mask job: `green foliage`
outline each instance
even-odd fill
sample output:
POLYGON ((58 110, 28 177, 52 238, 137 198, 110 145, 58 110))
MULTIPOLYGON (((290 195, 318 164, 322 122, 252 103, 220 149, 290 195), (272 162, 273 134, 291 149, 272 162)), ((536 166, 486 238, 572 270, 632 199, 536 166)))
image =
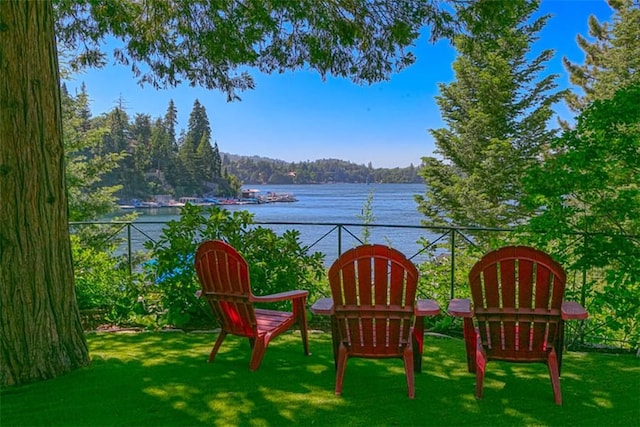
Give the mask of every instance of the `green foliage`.
POLYGON ((584 65, 573 63, 565 57, 563 61, 565 68, 569 73, 571 83, 581 88, 582 94, 571 92, 567 94, 567 103, 572 110, 578 112, 585 108, 594 100, 610 99, 620 87, 635 83, 640 83, 640 28, 640 3, 636 0, 607 0, 613 11, 611 22, 601 23, 592 15, 589 20, 589 40, 578 33, 577 38, 578 45, 585 53, 584 65))
POLYGON ((244 256, 249 265, 253 292, 257 295, 274 293, 295 289, 307 289, 310 293, 310 301, 319 293, 319 282, 324 276, 323 256, 320 252, 309 255, 299 240, 299 232, 290 230, 279 236, 271 229, 253 225, 253 215, 246 211, 228 211, 215 206, 204 208, 188 204, 182 210, 180 220, 169 222, 162 235, 155 243, 149 242, 145 246, 153 252, 154 261, 146 266, 151 279, 157 284, 165 312, 162 322, 176 326, 192 325, 210 321, 212 315, 205 301, 196 297, 195 293, 200 287, 194 269, 194 255, 199 244, 207 239, 221 239, 233 246, 244 256))
POLYGON ((77 301, 80 310, 100 310, 102 320, 112 324, 123 325, 135 323, 134 319, 148 313, 143 301, 144 287, 137 274, 129 274, 126 257, 113 257, 112 253, 101 248, 97 249, 83 244, 77 236, 71 236, 77 301))
POLYGON ((467 10, 458 10, 463 31, 454 38, 454 45, 459 54, 453 65, 456 81, 439 85, 440 91, 437 101, 447 128, 431 130, 435 141, 437 157, 424 157, 421 173, 427 185, 425 196, 416 196, 420 210, 427 217, 426 224, 484 227, 508 227, 527 219, 528 213, 520 204, 522 189, 520 178, 527 167, 536 162, 545 151, 545 145, 556 132, 547 125, 553 113, 551 107, 561 97, 561 93, 554 93, 556 75, 541 76, 554 52, 546 50, 531 58, 530 47, 545 24, 547 17, 529 20, 539 3, 534 1, 520 2, 501 1, 497 2, 478 2, 467 10))
POLYGON ((196 99, 189 118, 188 131, 179 141, 178 164, 178 174, 172 178, 175 183, 179 194, 184 195, 201 195, 211 191, 206 185, 220 179, 220 157, 215 155, 214 149, 211 144, 211 129, 205 107, 196 99))
POLYGON ((104 66, 107 62, 104 39, 112 34, 123 43, 114 46, 113 57, 116 62, 129 66, 140 82, 158 87, 175 86, 185 80, 190 84, 223 91, 230 100, 239 98, 237 92, 253 88, 254 82, 247 69, 269 73, 297 69, 317 70, 322 76, 331 75, 348 78, 358 83, 386 80, 392 73, 411 65, 415 59, 410 50, 424 24, 431 24, 431 35, 434 40, 449 30, 451 17, 436 1, 408 0, 400 2, 393 0, 333 0, 329 2, 268 0, 263 2, 239 2, 235 0, 208 1, 204 0, 137 2, 114 0, 108 6, 99 6, 89 2, 57 0, 55 4, 57 16, 57 38, 66 50, 80 53, 69 62, 76 70, 85 66, 104 66))
POLYGON ((530 171, 525 181, 528 194, 527 203, 539 213, 525 229, 538 237, 538 245, 552 245, 558 253, 564 254, 565 262, 573 271, 589 271, 580 294, 582 300, 588 303, 593 314, 591 323, 597 328, 600 323, 606 335, 628 340, 636 346, 640 341, 640 312, 638 308, 640 293, 640 84, 617 91, 612 100, 596 101, 578 117, 575 129, 566 131, 551 144, 556 155, 546 160, 544 164, 530 171))
POLYGON ((62 104, 67 192, 69 207, 69 221, 95 220, 114 210, 116 198, 115 194, 122 187, 118 185, 110 185, 104 182, 104 177, 116 169, 125 156, 123 152, 115 151, 107 153, 100 153, 99 148, 103 138, 108 132, 107 128, 101 124, 91 120, 88 95, 83 84, 80 94, 73 96, 68 94, 65 88, 62 89, 62 104))
POLYGON ((370 182, 375 183, 419 183, 424 182, 419 175, 419 169, 413 165, 403 168, 372 168, 372 166, 334 159, 320 159, 312 161, 294 162, 290 163, 274 159, 224 154, 222 162, 225 169, 247 184, 308 184, 337 182, 360 183, 370 182))

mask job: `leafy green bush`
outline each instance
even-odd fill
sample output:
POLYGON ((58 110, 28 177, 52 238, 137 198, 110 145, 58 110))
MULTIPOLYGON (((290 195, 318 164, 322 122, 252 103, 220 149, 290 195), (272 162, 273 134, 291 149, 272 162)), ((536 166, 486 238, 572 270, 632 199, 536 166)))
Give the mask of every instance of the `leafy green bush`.
POLYGON ((82 240, 76 235, 71 235, 76 292, 76 296, 80 311, 95 310, 100 312, 103 321, 114 324, 131 324, 133 317, 145 314, 146 310, 143 301, 144 286, 139 280, 138 274, 129 274, 126 259, 112 255, 110 251, 104 249, 82 244, 82 240))
POLYGON ((230 211, 214 206, 205 208, 188 204, 182 210, 180 219, 169 222, 156 242, 147 242, 146 247, 152 251, 153 262, 147 264, 146 271, 159 288, 161 304, 164 310, 161 322, 175 326, 195 326, 212 322, 212 314, 205 301, 196 297, 195 292, 200 288, 194 268, 194 255, 201 241, 213 239, 224 240, 238 250, 248 262, 253 292, 258 295, 268 294, 295 289, 304 289, 310 292, 309 300, 312 301, 319 291, 319 281, 324 277, 323 254, 317 252, 309 255, 299 240, 299 231, 289 230, 279 236, 273 230, 254 225, 253 215, 246 211, 230 211))

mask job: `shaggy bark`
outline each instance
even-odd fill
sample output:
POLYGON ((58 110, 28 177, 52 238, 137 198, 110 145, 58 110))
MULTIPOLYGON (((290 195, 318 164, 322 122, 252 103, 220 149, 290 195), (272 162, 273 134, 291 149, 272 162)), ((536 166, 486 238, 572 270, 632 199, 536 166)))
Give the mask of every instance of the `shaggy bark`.
POLYGON ((88 349, 83 334, 74 288, 65 187, 60 94, 53 10, 50 2, 41 1, 3 0, 0 4, 0 287, 0 385, 10 385, 51 378, 89 363, 88 349))

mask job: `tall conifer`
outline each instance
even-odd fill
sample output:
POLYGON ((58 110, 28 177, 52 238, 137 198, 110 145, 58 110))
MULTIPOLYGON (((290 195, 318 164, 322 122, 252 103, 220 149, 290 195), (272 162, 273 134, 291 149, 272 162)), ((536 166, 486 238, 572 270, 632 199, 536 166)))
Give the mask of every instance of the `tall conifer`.
POLYGON ((548 123, 553 113, 551 107, 560 97, 562 93, 555 92, 557 75, 541 76, 553 52, 546 49, 531 59, 531 45, 549 17, 531 18, 538 6, 538 1, 515 3, 507 1, 489 2, 494 10, 488 7, 457 11, 464 31, 453 39, 458 55, 453 65, 456 80, 451 83, 439 85, 440 93, 437 99, 446 127, 431 130, 436 146, 435 157, 425 157, 422 175, 426 182, 426 195, 417 197, 419 208, 425 215, 429 224, 450 224, 458 226, 508 226, 522 221, 527 215, 520 203, 522 195, 520 179, 525 169, 531 164, 537 162, 555 131, 548 128, 548 123))

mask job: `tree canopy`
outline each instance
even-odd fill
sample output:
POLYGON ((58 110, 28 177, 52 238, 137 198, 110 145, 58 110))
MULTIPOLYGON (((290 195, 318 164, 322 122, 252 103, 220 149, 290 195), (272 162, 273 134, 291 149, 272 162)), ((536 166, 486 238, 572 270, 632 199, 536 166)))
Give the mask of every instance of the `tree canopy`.
POLYGON ((109 57, 104 49, 106 40, 115 41, 112 55, 116 62, 129 66, 140 83, 148 83, 156 87, 174 86, 183 82, 222 91, 231 99, 238 99, 238 92, 255 87, 251 72, 279 72, 307 67, 322 74, 345 77, 359 83, 380 81, 412 64, 415 60, 411 48, 421 29, 427 25, 434 40, 449 30, 451 16, 434 0, 353 0, 305 1, 257 0, 244 1, 224 0, 213 2, 206 0, 137 1, 119 0, 104 2, 69 0, 56 0, 58 42, 72 53, 71 65, 75 68, 106 65, 109 57))

